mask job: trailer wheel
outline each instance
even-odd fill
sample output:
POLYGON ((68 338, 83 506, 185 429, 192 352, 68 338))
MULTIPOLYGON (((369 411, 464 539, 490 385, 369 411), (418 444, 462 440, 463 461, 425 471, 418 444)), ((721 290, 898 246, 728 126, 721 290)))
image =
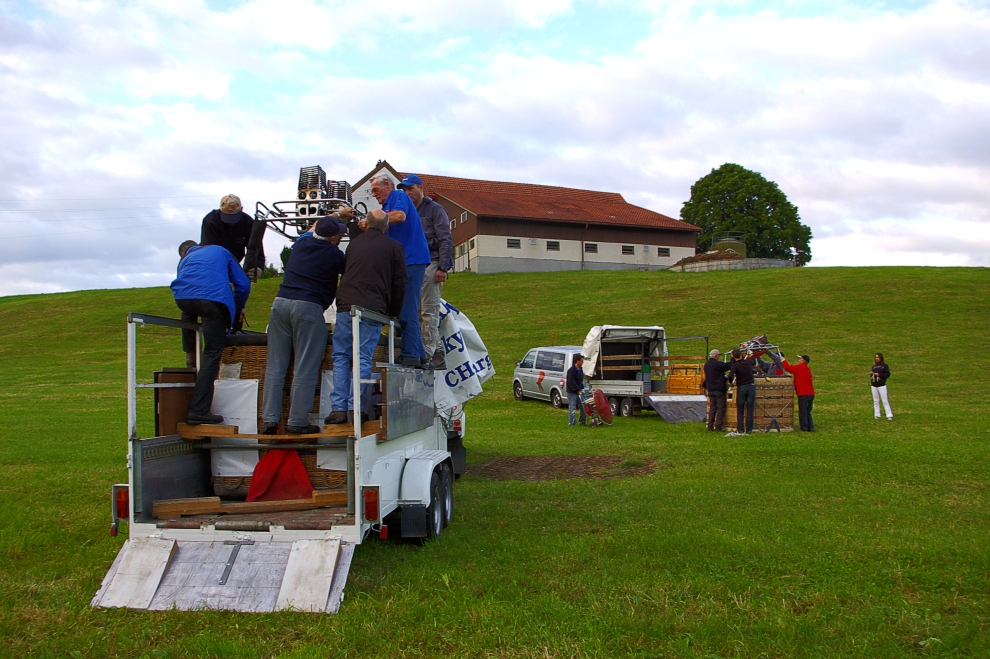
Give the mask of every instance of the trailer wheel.
POLYGON ((619 404, 617 398, 611 396, 608 400, 609 406, 613 417, 620 415, 619 414, 619 404))
POLYGON ((448 526, 452 520, 454 504, 453 485, 452 471, 446 463, 441 466, 441 472, 440 481, 443 507, 442 522, 444 527, 448 526))
POLYGON ((443 527, 443 495, 441 489, 441 478, 436 470, 432 474, 430 484, 430 503, 427 509, 427 538, 435 538, 441 535, 443 527))
POLYGON ((524 400, 524 396, 522 387, 520 382, 516 381, 513 385, 513 393, 515 400, 520 401, 524 400))
POLYGON ((626 417, 632 416, 633 410, 633 402, 631 398, 626 397, 621 400, 620 410, 621 416, 626 417))
POLYGON ((562 399, 560 391, 556 389, 552 389, 551 394, 551 402, 553 407, 559 409, 563 407, 562 399))

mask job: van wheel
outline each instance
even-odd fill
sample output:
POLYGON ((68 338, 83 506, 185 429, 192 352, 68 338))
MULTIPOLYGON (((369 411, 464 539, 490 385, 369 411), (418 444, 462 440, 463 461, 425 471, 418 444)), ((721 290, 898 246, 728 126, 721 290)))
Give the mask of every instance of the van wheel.
POLYGON ((454 503, 453 490, 453 476, 450 466, 445 463, 441 466, 440 481, 443 508, 442 521, 444 527, 448 526, 452 520, 454 503))
POLYGON ((516 381, 513 385, 513 390, 514 398, 518 401, 524 400, 524 396, 522 387, 520 382, 516 381))
POLYGON ((619 404, 617 398, 611 396, 608 400, 610 409, 613 417, 618 416, 619 414, 619 404))
POLYGON ((441 479, 436 470, 431 475, 430 490, 430 503, 427 509, 427 538, 435 538, 441 535, 443 527, 443 495, 441 487, 441 479))
POLYGON ((626 417, 632 416, 633 410, 633 402, 631 398, 626 397, 621 400, 620 410, 621 416, 626 417))
POLYGON ((560 409, 563 405, 561 395, 559 391, 554 388, 551 392, 551 402, 554 408, 560 409))

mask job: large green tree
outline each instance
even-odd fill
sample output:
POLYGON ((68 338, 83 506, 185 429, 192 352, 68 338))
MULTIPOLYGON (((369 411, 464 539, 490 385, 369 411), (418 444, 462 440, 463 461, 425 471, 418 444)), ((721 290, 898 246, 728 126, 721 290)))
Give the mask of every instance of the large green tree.
POLYGON ((811 228, 801 224, 797 207, 791 203, 775 183, 766 179, 760 174, 736 164, 726 163, 700 179, 691 187, 691 198, 682 205, 681 219, 703 229, 698 238, 699 249, 707 250, 714 238, 727 232, 744 232, 748 256, 755 258, 795 259, 802 266, 811 260, 810 240, 812 236, 811 228))

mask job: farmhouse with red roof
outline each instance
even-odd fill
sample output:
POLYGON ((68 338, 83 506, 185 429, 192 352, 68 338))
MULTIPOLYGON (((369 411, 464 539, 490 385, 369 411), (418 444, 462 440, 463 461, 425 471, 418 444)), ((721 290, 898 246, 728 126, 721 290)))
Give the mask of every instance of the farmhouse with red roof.
MULTIPOLYGON (((423 180, 426 194, 444 206, 451 221, 455 260, 454 271, 472 271, 483 274, 509 271, 602 270, 634 269, 645 270, 665 269, 683 258, 694 255, 699 227, 628 203, 621 194, 542 185, 488 181, 417 173, 423 180)), ((365 203, 370 211, 380 207, 370 192, 370 179, 380 173, 388 173, 397 184, 405 175, 381 160, 373 170, 353 186, 353 201, 365 203)))

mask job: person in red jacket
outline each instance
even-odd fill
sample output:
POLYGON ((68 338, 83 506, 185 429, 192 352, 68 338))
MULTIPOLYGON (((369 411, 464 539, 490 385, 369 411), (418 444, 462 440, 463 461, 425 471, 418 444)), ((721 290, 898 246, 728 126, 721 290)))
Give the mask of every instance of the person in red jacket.
POLYGON ((811 358, 807 355, 799 355, 799 360, 797 364, 789 365, 786 359, 781 360, 785 370, 793 375, 795 389, 798 399, 800 430, 810 432, 814 430, 814 426, 812 418, 812 412, 815 395, 812 378, 812 373, 808 365, 811 358))

